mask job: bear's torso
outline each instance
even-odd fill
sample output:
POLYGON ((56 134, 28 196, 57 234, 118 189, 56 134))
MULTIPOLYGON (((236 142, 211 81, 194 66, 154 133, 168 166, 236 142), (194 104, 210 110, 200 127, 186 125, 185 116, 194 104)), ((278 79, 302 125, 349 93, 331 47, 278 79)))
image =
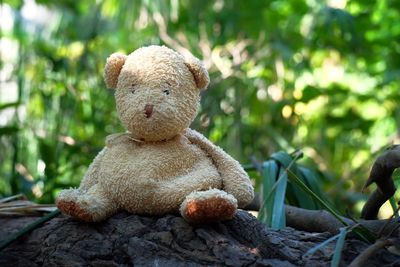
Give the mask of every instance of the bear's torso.
POLYGON ((178 212, 180 205, 189 193, 196 190, 206 190, 210 188, 222 188, 222 180, 215 166, 205 152, 186 138, 180 135, 170 140, 161 142, 143 143, 132 140, 128 134, 122 134, 109 141, 101 162, 99 182, 111 198, 118 204, 120 208, 138 214, 160 214, 178 212))

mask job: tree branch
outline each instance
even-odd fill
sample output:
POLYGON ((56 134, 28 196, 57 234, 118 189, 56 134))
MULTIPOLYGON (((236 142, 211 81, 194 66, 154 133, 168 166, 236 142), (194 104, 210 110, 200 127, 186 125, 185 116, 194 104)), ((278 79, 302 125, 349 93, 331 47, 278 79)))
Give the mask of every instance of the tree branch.
POLYGON ((394 145, 387 149, 382 155, 377 158, 372 167, 369 178, 364 186, 366 189, 371 183, 376 183, 378 188, 374 192, 369 198, 363 208, 361 214, 361 218, 368 220, 376 219, 380 208, 389 198, 393 196, 396 190, 392 177, 393 172, 396 168, 400 167, 400 145, 394 145))
POLYGON ((391 239, 379 239, 381 240, 377 240, 374 244, 370 246, 361 253, 353 260, 349 266, 350 267, 358 267, 365 266, 373 255, 379 251, 381 249, 388 246, 393 245, 394 241, 391 239))
MULTIPOLYGON (((285 205, 286 222, 287 226, 295 228, 295 229, 310 232, 329 232, 333 234, 338 234, 340 227, 343 227, 343 224, 331 214, 324 210, 309 210, 288 205, 285 205)), ((399 228, 393 231, 400 223, 400 218, 396 218, 383 220, 362 220, 355 221, 346 217, 341 217, 349 226, 358 223, 373 233, 378 233, 382 236, 400 236, 399 228)), ((248 210, 259 211, 260 207, 260 195, 257 193, 252 202, 244 209, 248 210)))

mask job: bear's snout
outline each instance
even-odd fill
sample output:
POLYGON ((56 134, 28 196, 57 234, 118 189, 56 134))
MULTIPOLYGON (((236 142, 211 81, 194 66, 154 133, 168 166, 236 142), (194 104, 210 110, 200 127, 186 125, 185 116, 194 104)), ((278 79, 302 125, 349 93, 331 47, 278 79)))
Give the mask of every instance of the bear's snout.
POLYGON ((144 112, 146 116, 146 118, 150 118, 151 117, 153 113, 153 109, 154 105, 148 104, 146 104, 144 110, 144 112))

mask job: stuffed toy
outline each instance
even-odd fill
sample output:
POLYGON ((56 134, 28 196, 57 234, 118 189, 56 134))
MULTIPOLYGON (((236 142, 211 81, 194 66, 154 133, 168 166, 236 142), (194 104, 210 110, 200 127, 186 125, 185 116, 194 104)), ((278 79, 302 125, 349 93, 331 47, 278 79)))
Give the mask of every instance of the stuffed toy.
POLYGON ((244 207, 252 201, 254 193, 249 177, 238 162, 195 130, 188 128, 195 117, 199 106, 201 90, 205 90, 209 83, 208 73, 199 60, 193 56, 185 57, 164 46, 150 46, 137 49, 127 56, 120 53, 115 53, 108 57, 104 72, 104 79, 107 86, 115 90, 116 107, 120 120, 128 132, 110 135, 106 139, 106 145, 89 167, 78 189, 62 190, 56 200, 57 207, 64 213, 84 221, 92 222, 103 220, 122 209, 136 214, 159 215, 178 212, 190 223, 208 223, 231 219, 234 215, 238 207, 244 207))

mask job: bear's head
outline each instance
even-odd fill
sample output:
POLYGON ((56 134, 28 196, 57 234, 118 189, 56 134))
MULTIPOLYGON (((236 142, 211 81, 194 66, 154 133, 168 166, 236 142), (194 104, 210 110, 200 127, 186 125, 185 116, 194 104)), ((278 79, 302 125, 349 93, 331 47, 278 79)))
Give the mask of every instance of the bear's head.
POLYGON ((104 72, 104 79, 108 87, 116 90, 115 95, 117 111, 122 124, 131 132, 133 138, 145 141, 158 141, 171 139, 188 127, 196 115, 200 98, 200 91, 207 88, 209 81, 208 73, 199 60, 193 56, 186 58, 174 51, 164 46, 150 46, 137 49, 127 56, 120 53, 113 53, 107 60, 104 72))

